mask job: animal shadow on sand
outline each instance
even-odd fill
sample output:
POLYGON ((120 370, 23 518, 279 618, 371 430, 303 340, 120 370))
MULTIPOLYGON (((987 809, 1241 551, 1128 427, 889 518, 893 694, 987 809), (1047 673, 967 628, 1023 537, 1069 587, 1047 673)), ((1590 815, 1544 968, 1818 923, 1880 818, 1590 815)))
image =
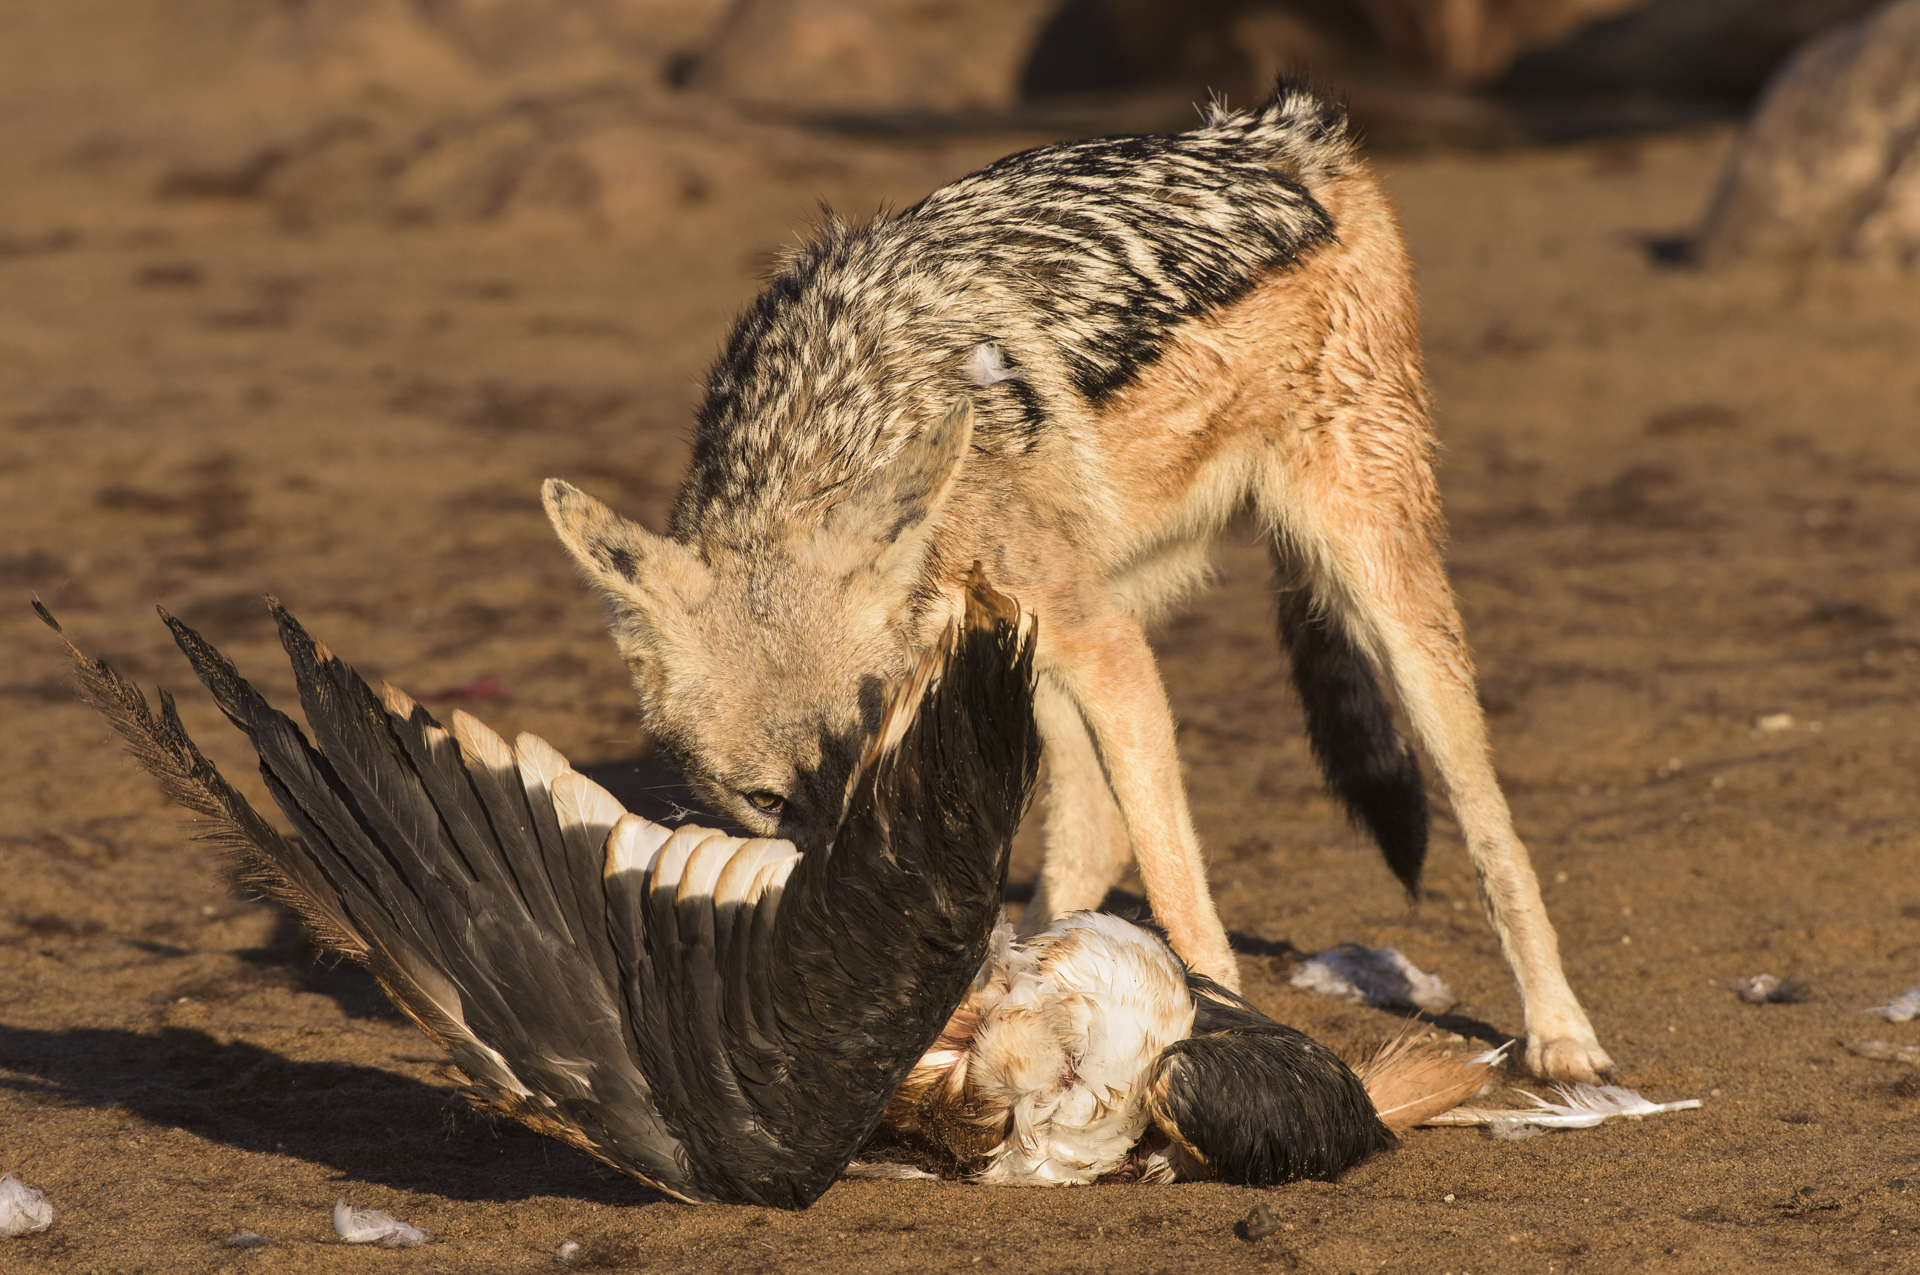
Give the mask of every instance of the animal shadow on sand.
MULTIPOLYGON (((579 1151, 470 1106, 458 1092, 369 1065, 337 1061, 299 1061, 246 1041, 226 1043, 203 1031, 173 1025, 153 1032, 111 1028, 35 1029, 0 1024, 0 1087, 33 1102, 118 1109, 155 1125, 175 1127, 240 1151, 289 1156, 325 1166, 355 1180, 458 1199, 501 1202, 545 1195, 631 1207, 667 1198, 606 1168, 579 1151)), ((263 945, 234 953, 276 982, 332 999, 350 1019, 399 1018, 375 980, 360 967, 319 951, 290 911, 276 907, 276 923, 263 945)), ((647 758, 578 767, 638 814, 668 824, 691 818, 708 826, 727 827, 699 807, 677 774, 665 762, 647 758)), ((433 1045, 421 1038, 419 1061, 441 1061, 433 1045)))
POLYGON ((572 1148, 471 1108, 458 1093, 375 1067, 347 1062, 293 1060, 245 1041, 224 1043, 206 1032, 175 1026, 148 1033, 116 1028, 35 1029, 0 1025, 0 1089, 48 1104, 119 1109, 154 1125, 171 1126, 240 1151, 288 1156, 325 1166, 355 1180, 463 1200, 503 1202, 545 1195, 627 1206, 659 1202, 666 1197, 611 1172, 572 1148))

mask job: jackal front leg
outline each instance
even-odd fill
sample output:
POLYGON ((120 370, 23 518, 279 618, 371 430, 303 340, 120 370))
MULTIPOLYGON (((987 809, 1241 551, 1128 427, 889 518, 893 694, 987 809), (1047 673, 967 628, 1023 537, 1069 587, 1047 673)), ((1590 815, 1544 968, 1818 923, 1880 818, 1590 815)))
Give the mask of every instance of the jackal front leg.
POLYGON ((1071 912, 1098 908, 1131 857, 1128 832, 1079 708, 1071 696, 1051 679, 1042 677, 1036 689, 1035 714, 1044 746, 1047 769, 1044 861, 1035 895, 1023 916, 1020 929, 1022 937, 1040 933, 1056 918, 1071 912))
POLYGON ((1204 858, 1192 824, 1180 776, 1172 714, 1150 647, 1136 619, 1117 600, 1113 608, 1067 627, 1055 622, 1050 664, 1053 676, 1073 701, 1089 733, 1126 830, 1156 922, 1164 928, 1174 949, 1191 968, 1236 991, 1240 988, 1237 965, 1206 884, 1204 858))

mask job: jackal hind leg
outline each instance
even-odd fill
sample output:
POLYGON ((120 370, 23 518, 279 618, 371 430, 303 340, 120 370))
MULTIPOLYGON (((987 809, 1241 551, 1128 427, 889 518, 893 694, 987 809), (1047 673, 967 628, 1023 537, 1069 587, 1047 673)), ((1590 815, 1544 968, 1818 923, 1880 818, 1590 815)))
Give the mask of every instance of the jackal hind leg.
POLYGON ((1098 908, 1132 856, 1127 829, 1080 711, 1071 696, 1044 677, 1037 687, 1035 713, 1044 748, 1047 768, 1044 863, 1034 897, 1022 917, 1020 932, 1023 938, 1041 932, 1056 918, 1071 912, 1098 908))
MULTIPOLYGON (((1114 596, 1110 604, 1065 625, 1056 619, 1051 630, 1051 673, 1085 725, 1123 823, 1156 921, 1166 932, 1172 946, 1190 968, 1238 991, 1238 968, 1206 883, 1204 857, 1194 830, 1180 774, 1171 710, 1143 629, 1124 601, 1114 596)), ((1049 893, 1048 908, 1061 908, 1065 896, 1049 893)), ((1082 889, 1090 893, 1094 875, 1081 871, 1082 889)), ((1050 631, 1042 624, 1043 642, 1050 631)))
POLYGON ((1334 733, 1332 712, 1344 700, 1362 726, 1361 763, 1348 783, 1388 796, 1381 817, 1406 854, 1412 801, 1406 787, 1411 758, 1396 769, 1395 750, 1380 728, 1385 702, 1370 702, 1361 663, 1385 669, 1416 736, 1434 764, 1455 811, 1478 879, 1482 904, 1519 988, 1528 1036, 1527 1065, 1535 1074, 1557 1080, 1593 1080, 1613 1066, 1564 976, 1555 935, 1527 851, 1513 829, 1510 811, 1496 777, 1463 629, 1439 556, 1430 508, 1431 477, 1423 457, 1405 463, 1420 470, 1406 483, 1324 484, 1303 505, 1301 484, 1292 485, 1293 510, 1280 518, 1276 544, 1291 591, 1283 607, 1283 623, 1314 626, 1303 643, 1290 634, 1288 644, 1337 669, 1344 663, 1348 684, 1324 695, 1315 729, 1317 750, 1327 755, 1317 736, 1334 733))

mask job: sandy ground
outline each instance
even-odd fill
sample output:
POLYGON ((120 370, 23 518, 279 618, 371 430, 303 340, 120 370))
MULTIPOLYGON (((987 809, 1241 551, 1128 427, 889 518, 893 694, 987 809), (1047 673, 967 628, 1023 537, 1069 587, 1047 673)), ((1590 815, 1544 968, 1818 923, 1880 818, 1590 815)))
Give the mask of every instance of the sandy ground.
MULTIPOLYGON (((259 200, 160 199, 79 155, 0 191, 0 1007, 0 1166, 49 1191, 61 1213, 51 1233, 0 1243, 0 1271, 548 1270, 565 1239, 604 1269, 1527 1271, 1920 1271, 1920 1077, 1844 1051, 1843 1038, 1920 1043, 1920 1022, 1891 1025, 1860 1013, 1920 981, 1914 710, 1920 672, 1920 293, 1913 281, 1828 268, 1706 277, 1653 265, 1642 243, 1696 219, 1729 138, 1721 132, 1551 150, 1379 157, 1405 215, 1425 294, 1458 587, 1480 662, 1500 769, 1559 927, 1568 971, 1627 1082, 1655 1099, 1703 1098, 1701 1111, 1507 1144, 1468 1130, 1427 1130, 1333 1185, 992 1190, 959 1184, 842 1184, 804 1214, 669 1204, 559 1145, 467 1112, 442 1061, 355 970, 319 965, 281 915, 241 896, 74 693, 58 644, 26 608, 37 592, 85 648, 181 693, 188 724, 237 779, 252 770, 149 611, 158 601, 206 630, 272 695, 288 691, 260 595, 272 592, 361 669, 424 695, 498 680, 465 706, 506 732, 530 728, 634 791, 654 780, 602 618, 539 515, 538 480, 563 475, 657 525, 682 467, 696 379, 772 249, 803 227, 818 196, 856 213, 914 196, 1024 140, 829 145, 711 189, 682 185, 657 218, 486 222, 303 221, 259 200), (333 1238, 327 1210, 343 1194, 435 1232, 412 1252, 351 1250, 333 1238), (1726 982, 1766 970, 1805 982, 1801 1004, 1744 1005, 1726 982), (1232 1226, 1260 1201, 1284 1226, 1250 1244, 1232 1226), (273 1237, 261 1251, 220 1247, 240 1227, 273 1237)), ((1320 789, 1275 649, 1264 558, 1249 532, 1222 549, 1220 584, 1159 637, 1215 889, 1258 1004, 1341 1047, 1382 1037, 1394 1019, 1289 988, 1284 953, 1348 941, 1398 946, 1461 992, 1460 1014, 1500 1032, 1521 1027, 1453 825, 1443 812, 1423 900, 1413 908, 1320 789)))

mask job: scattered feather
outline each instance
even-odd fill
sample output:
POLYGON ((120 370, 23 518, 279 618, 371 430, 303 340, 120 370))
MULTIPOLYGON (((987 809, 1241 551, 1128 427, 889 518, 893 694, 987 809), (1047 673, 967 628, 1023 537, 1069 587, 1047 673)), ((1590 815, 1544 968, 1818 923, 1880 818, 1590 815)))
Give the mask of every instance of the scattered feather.
POLYGON ((1910 1021, 1920 1017, 1920 986, 1916 986, 1884 1005, 1873 1007, 1863 1012, 1878 1015, 1893 1023, 1910 1021))
POLYGON ((1860 1057, 1881 1061, 1908 1064, 1920 1064, 1920 1045, 1903 1045, 1881 1040, 1855 1040, 1842 1042, 1849 1051, 1860 1057))
POLYGON ((1534 1104, 1533 1108, 1501 1109, 1459 1107, 1424 1121, 1427 1125, 1484 1126, 1498 1130, 1493 1136, 1515 1141, 1513 1126, 1532 1126, 1542 1130, 1591 1128, 1613 1118, 1639 1119, 1649 1115, 1702 1107, 1701 1100, 1691 1099, 1668 1103, 1651 1103, 1629 1088, 1578 1083, 1554 1087, 1561 1101, 1555 1102, 1531 1093, 1522 1094, 1534 1104))
POLYGON ((241 1229, 226 1239, 222 1246, 226 1248, 242 1249, 263 1248, 272 1244, 270 1238, 247 1229, 241 1229))
POLYGON ((941 1181, 939 1175, 925 1171, 911 1164, 888 1162, 864 1162, 855 1160, 849 1163, 840 1176, 844 1180, 941 1181))
POLYGON ((973 347, 968 358, 967 371, 970 378, 983 387, 989 387, 1002 381, 1024 379, 1024 371, 1006 367, 1004 352, 999 345, 991 343, 981 343, 973 347))
POLYGON ((571 1263, 581 1251, 582 1247, 577 1241, 568 1240, 563 1242, 556 1251, 555 1259, 562 1263, 571 1263))
POLYGON ((1528 1123, 1522 1119, 1493 1120, 1485 1126, 1489 1138, 1496 1141, 1523 1141, 1542 1136, 1548 1132, 1548 1128, 1528 1123))
POLYGON ((1170 1185, 1181 1180, 1179 1168, 1165 1147, 1143 1153, 1140 1147, 1136 1146, 1134 1154, 1138 1182, 1144 1185, 1170 1185))
POLYGON ((409 1248, 421 1246, 430 1238, 430 1232, 401 1222, 378 1210, 353 1208, 344 1196, 334 1205, 333 1220, 335 1229, 340 1238, 350 1244, 376 1243, 383 1248, 409 1248))
POLYGON ((11 1238, 46 1231, 54 1221, 55 1209, 44 1192, 23 1182, 13 1172, 0 1175, 0 1237, 11 1238))
POLYGON ((1375 949, 1348 942, 1307 958, 1294 971, 1290 981, 1293 986, 1384 1009, 1441 1013, 1452 1007, 1457 998, 1442 978, 1417 969, 1397 948, 1375 949))
POLYGON ((1766 972, 1748 977, 1732 980, 1728 988, 1746 1002, 1755 1004, 1770 1003, 1796 1003, 1806 999, 1806 988, 1791 979, 1783 978, 1766 972))

